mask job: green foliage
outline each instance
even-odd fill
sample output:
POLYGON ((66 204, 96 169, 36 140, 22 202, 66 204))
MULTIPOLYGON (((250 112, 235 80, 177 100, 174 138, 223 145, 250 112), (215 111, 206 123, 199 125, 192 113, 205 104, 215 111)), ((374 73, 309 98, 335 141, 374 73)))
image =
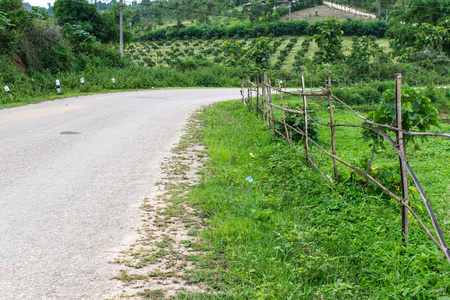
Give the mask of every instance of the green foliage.
POLYGON ((350 87, 334 88, 332 93, 349 105, 366 105, 371 104, 378 103, 381 96, 381 92, 379 92, 376 88, 366 85, 362 87, 358 86, 354 87, 350 87))
POLYGON ((436 25, 442 20, 447 18, 450 13, 450 8, 449 4, 447 0, 411 0, 407 1, 403 1, 396 3, 399 5, 395 9, 391 15, 394 16, 394 21, 398 22, 402 22, 408 24, 415 24, 428 23, 436 25))
POLYGON ((246 54, 248 58, 249 64, 250 62, 249 68, 252 74, 262 74, 266 70, 270 68, 270 58, 273 53, 273 47, 269 44, 269 40, 266 38, 258 38, 254 46, 248 50, 246 54))
MULTIPOLYGON (((61 88, 64 94, 73 95, 86 92, 103 92, 113 89, 150 89, 154 87, 190 87, 194 86, 213 87, 236 87, 242 79, 246 77, 245 72, 238 68, 233 68, 207 63, 203 66, 190 68, 185 64, 178 68, 185 68, 184 73, 177 70, 164 67, 155 67, 139 66, 121 58, 117 50, 112 50, 100 44, 102 48, 95 49, 101 52, 102 56, 93 56, 79 55, 74 62, 74 68, 64 72, 60 72, 55 75, 48 71, 38 72, 31 72, 27 76, 14 67, 10 57, 0 56, 0 82, 1 86, 8 85, 11 89, 14 98, 10 98, 6 93, 1 93, 1 107, 36 102, 51 98, 57 97, 55 86, 55 79, 61 80, 61 88), (86 89, 82 89, 79 82, 80 78, 84 76, 86 89), (116 82, 113 87, 111 83, 111 78, 115 78, 116 82)), ((197 63, 203 59, 200 58, 187 58, 197 63)))
POLYGON ((356 36, 360 37, 369 36, 374 36, 378 38, 383 38, 385 34, 389 27, 387 22, 383 20, 365 21, 361 19, 348 19, 342 23, 341 29, 343 30, 345 36, 356 36))
POLYGON ((370 69, 374 64, 379 63, 381 59, 385 59, 384 64, 388 59, 382 48, 380 48, 376 42, 375 37, 354 37, 353 40, 351 52, 349 56, 347 56, 346 61, 351 68, 353 72, 359 75, 358 78, 367 78, 370 74, 370 69))
POLYGON ((253 23, 257 21, 258 21, 259 18, 263 16, 264 8, 260 0, 252 0, 251 3, 251 5, 249 11, 249 17, 251 22, 253 23))
POLYGON ((450 50, 450 31, 449 33, 450 25, 450 19, 445 23, 446 27, 442 26, 435 26, 430 24, 424 23, 419 26, 419 31, 416 35, 415 47, 415 51, 420 51, 425 49, 437 51, 438 53, 450 50))
POLYGON ((239 43, 235 41, 229 40, 223 44, 222 49, 226 57, 223 59, 224 64, 231 66, 242 66, 246 65, 248 61, 244 56, 244 51, 239 43))
POLYGON ((269 40, 266 38, 259 38, 255 40, 254 45, 248 49, 245 53, 240 44, 234 41, 226 41, 222 47, 222 49, 226 57, 223 61, 226 65, 233 66, 243 66, 247 68, 251 75, 257 74, 261 74, 270 67, 270 58, 273 53, 273 47, 269 44, 269 40))
POLYGON ((187 70, 195 70, 200 67, 204 67, 209 65, 210 63, 203 54, 198 54, 191 58, 189 57, 177 57, 173 65, 176 70, 184 72, 187 70))
MULTIPOLYGON (((429 130, 431 126, 440 127, 438 120, 438 113, 436 108, 432 106, 431 101, 423 92, 413 89, 402 89, 401 93, 402 109, 402 129, 409 131, 425 131, 429 130)), ((376 123, 390 125, 395 125, 395 93, 393 89, 389 89, 384 92, 382 96, 382 102, 374 111, 369 114, 368 119, 376 123)), ((369 129, 363 129, 362 134, 365 140, 370 142, 370 146, 382 146, 383 142, 383 138, 376 133, 369 129)), ((410 135, 404 135, 405 143, 409 141, 414 141, 414 136, 410 135)), ((380 129, 385 132, 389 131, 385 128, 380 128, 380 129)))
MULTIPOLYGON (((57 18, 60 25, 62 26, 67 23, 73 25, 78 25, 84 30, 88 32, 103 42, 109 42, 113 41, 117 42, 119 39, 119 3, 115 4, 102 15, 98 12, 96 5, 90 3, 86 0, 77 1, 65 0, 56 0, 54 6, 55 17, 57 18)), ((131 38, 131 33, 124 28, 124 41, 129 41, 131 38)), ((124 22, 127 24, 130 13, 126 8, 124 11, 124 22)))
MULTIPOLYGON (((182 39, 186 36, 193 38, 225 38, 236 39, 248 37, 255 38, 270 34, 274 37, 289 36, 296 36, 313 35, 317 33, 317 28, 324 25, 323 21, 310 24, 305 20, 287 22, 283 21, 258 23, 251 25, 247 25, 239 24, 227 27, 207 25, 192 25, 184 27, 177 27, 165 28, 148 31, 139 36, 137 40, 144 41, 158 41, 170 38, 182 39)), ((342 22, 342 27, 345 36, 365 36, 372 35, 378 37, 383 37, 388 27, 387 23, 381 20, 369 21, 357 21, 350 19, 342 22)))
MULTIPOLYGON (((303 131, 305 130, 304 121, 304 115, 290 112, 285 112, 285 119, 286 123, 293 127, 298 128, 303 131)), ((319 142, 319 128, 312 122, 308 122, 308 137, 312 139, 317 142, 319 142)), ((288 130, 290 139, 295 143, 297 143, 304 140, 304 136, 289 128, 288 130)), ((291 110, 303 111, 303 104, 301 103, 289 101, 284 107, 291 110)), ((315 110, 311 109, 308 109, 308 114, 317 121, 318 119, 315 114, 315 110)), ((278 130, 284 133, 284 126, 278 124, 278 130)))
POLYGON ((342 48, 342 41, 341 36, 343 35, 343 31, 340 28, 342 24, 340 21, 335 18, 331 18, 326 21, 324 25, 318 28, 319 33, 314 35, 314 40, 319 48, 324 54, 315 58, 320 63, 330 63, 342 60, 344 56, 342 48))

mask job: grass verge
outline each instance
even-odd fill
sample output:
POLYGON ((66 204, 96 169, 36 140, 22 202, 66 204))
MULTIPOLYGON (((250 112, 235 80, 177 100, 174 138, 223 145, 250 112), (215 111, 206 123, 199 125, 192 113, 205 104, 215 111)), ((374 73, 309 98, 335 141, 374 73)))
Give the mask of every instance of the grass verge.
POLYGON ((205 282, 210 289, 200 292, 181 292, 174 298, 179 299, 429 299, 447 299, 450 291, 450 265, 414 222, 410 226, 410 246, 403 248, 399 217, 399 207, 390 203, 381 193, 370 192, 358 181, 349 181, 333 189, 326 185, 314 170, 306 166, 303 152, 278 140, 244 107, 237 101, 219 103, 205 109, 200 116, 204 126, 201 132, 201 141, 206 147, 211 160, 203 172, 203 180, 197 185, 190 188, 189 200, 201 210, 207 226, 200 234, 202 241, 196 246, 206 251, 196 257, 196 267, 186 272, 184 279, 190 282, 205 282))

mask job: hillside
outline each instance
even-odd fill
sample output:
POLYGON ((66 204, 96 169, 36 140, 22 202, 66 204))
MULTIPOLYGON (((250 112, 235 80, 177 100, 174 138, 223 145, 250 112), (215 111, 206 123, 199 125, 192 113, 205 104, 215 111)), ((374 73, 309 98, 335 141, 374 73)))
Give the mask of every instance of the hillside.
MULTIPOLYGON (((310 23, 314 23, 315 21, 324 20, 328 18, 332 17, 336 18, 340 20, 346 20, 347 18, 351 18, 367 20, 373 20, 367 17, 361 16, 355 14, 340 10, 332 8, 328 6, 322 5, 324 6, 319 6, 305 9, 297 11, 291 13, 291 20, 305 20, 310 23)), ((284 15, 280 20, 289 20, 289 15, 284 15)))

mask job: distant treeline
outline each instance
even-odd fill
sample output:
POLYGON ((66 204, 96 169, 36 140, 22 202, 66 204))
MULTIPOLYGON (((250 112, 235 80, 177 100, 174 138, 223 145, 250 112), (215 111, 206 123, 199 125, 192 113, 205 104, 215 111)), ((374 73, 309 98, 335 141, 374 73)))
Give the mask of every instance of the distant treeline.
MULTIPOLYGON (((310 24, 305 20, 300 21, 263 23, 252 25, 237 25, 229 27, 219 26, 210 26, 206 25, 202 26, 195 25, 187 26, 181 25, 150 31, 136 38, 141 41, 153 41, 171 39, 180 39, 205 38, 203 39, 222 38, 253 38, 263 36, 273 37, 286 36, 302 36, 307 35, 311 36, 317 33, 317 27, 322 26, 325 22, 325 20, 320 21, 310 24)), ((344 36, 367 36, 371 35, 379 38, 383 38, 388 28, 388 22, 381 20, 366 21, 359 19, 349 19, 344 21, 341 28, 344 32, 344 36)))

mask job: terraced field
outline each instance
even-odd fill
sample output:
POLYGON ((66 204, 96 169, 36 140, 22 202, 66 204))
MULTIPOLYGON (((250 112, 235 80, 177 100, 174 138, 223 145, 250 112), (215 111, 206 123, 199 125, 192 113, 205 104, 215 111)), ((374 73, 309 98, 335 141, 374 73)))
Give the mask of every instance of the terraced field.
MULTIPOLYGON (((188 57, 203 56, 208 60, 214 63, 220 63, 224 57, 222 47, 225 40, 189 40, 185 41, 166 41, 131 43, 125 47, 126 55, 132 58, 135 63, 144 66, 170 66, 178 57, 188 57)), ((275 69, 293 70, 296 55, 312 58, 315 52, 318 51, 317 45, 312 40, 307 48, 304 43, 307 39, 311 40, 311 37, 304 36, 300 37, 287 37, 271 38, 271 43, 276 48, 276 52, 272 55, 271 62, 275 69)), ((352 42, 352 37, 343 37, 343 41, 344 53, 349 54, 352 42)), ((238 41, 245 50, 251 46, 255 39, 239 39, 238 41)), ((389 44, 387 39, 378 39, 377 42, 383 48, 388 49, 389 44)))

